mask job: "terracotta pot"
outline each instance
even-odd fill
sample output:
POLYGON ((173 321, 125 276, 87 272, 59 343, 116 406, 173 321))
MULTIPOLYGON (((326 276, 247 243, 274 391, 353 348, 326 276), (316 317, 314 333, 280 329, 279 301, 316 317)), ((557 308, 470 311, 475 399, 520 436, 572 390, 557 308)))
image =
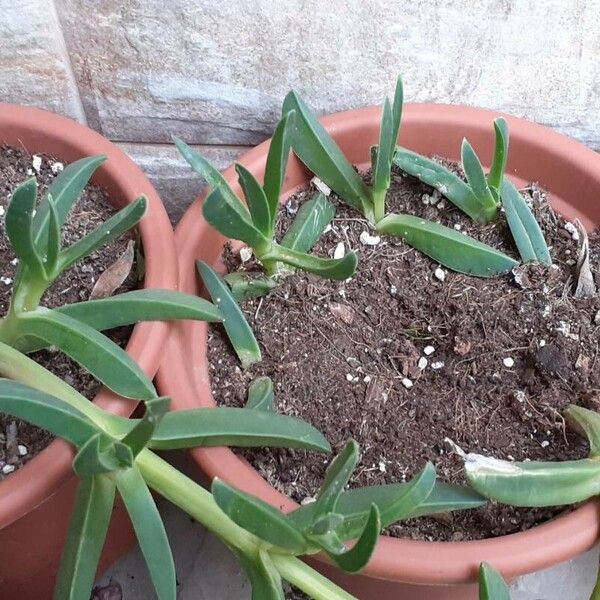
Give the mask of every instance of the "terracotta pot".
MULTIPOLYGON (((76 481, 71 471, 72 449, 64 442, 58 439, 19 470, 0 483, 0 595, 4 598, 40 600, 51 597, 74 495, 76 481)), ((144 193, 149 201, 149 209, 139 226, 145 257, 146 272, 144 286, 150 288, 177 289, 176 255, 171 225, 165 210, 155 190, 139 168, 118 148, 99 134, 66 118, 41 110, 0 103, 0 143, 24 148, 33 153, 46 153, 68 163, 88 155, 106 154, 109 158, 94 175, 92 182, 104 188, 115 207, 122 207, 144 193)), ((127 346, 127 351, 151 378, 156 372, 170 325, 162 322, 148 322, 135 326, 127 346)), ((117 504, 100 564, 101 571, 131 547, 134 540, 128 518, 121 506, 117 504)), ((129 416, 136 407, 136 402, 120 398, 103 388, 93 400, 96 404, 116 414, 129 416)))
MULTIPOLYGON (((317 560, 323 569, 361 599, 476 598, 477 569, 481 561, 488 561, 509 578, 536 571, 573 557, 591 547, 599 535, 598 504, 590 502, 574 511, 528 531, 493 539, 469 542, 426 542, 397 539, 382 536, 373 559, 359 576, 346 576, 317 560)), ((511 131, 510 156, 507 173, 519 183, 536 180, 551 194, 554 207, 570 218, 579 217, 586 227, 592 228, 600 223, 600 156, 579 144, 544 127, 506 115, 511 131)), ((466 135, 483 158, 491 159, 493 148, 493 120, 497 113, 467 107, 435 105, 406 105, 400 135, 400 144, 427 155, 438 154, 454 160, 459 160, 461 140, 466 135)), ((176 409, 215 405, 210 389, 206 356, 206 324, 196 322, 175 324, 158 377, 161 393, 171 395, 176 409)), ((176 240, 180 269, 180 290, 187 292, 200 291, 193 262, 199 258, 219 266, 224 239, 202 219, 200 197, 191 206, 176 229, 176 240)), ((217 476, 287 511, 296 506, 291 500, 281 495, 262 479, 252 467, 226 448, 195 449, 192 454, 200 468, 210 477, 217 476)), ((321 120, 352 163, 362 167, 368 166, 370 146, 377 143, 380 113, 378 107, 333 114, 321 120)), ((290 162, 284 186, 284 199, 308 181, 310 176, 294 157, 290 162)), ((263 176, 268 140, 244 155, 240 161, 261 180, 263 176)), ((241 194, 233 168, 228 168, 224 174, 237 193, 241 194)))

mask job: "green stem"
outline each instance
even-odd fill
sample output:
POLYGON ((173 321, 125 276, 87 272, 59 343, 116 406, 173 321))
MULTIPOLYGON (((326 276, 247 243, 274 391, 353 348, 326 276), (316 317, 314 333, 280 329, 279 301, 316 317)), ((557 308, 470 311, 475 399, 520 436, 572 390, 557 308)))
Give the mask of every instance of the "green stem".
POLYGON ((374 213, 374 218, 375 224, 379 223, 385 216, 385 202, 387 190, 372 190, 374 213))
MULTIPOLYGON (((219 537, 229 546, 251 556, 255 556, 259 548, 265 547, 265 543, 230 520, 220 509, 209 492, 148 449, 144 449, 137 457, 136 463, 148 485, 160 494, 175 504, 219 537)), ((96 406, 66 383, 25 355, 0 341, 0 375, 16 380, 61 399, 80 411, 111 435, 119 430, 111 425, 111 416, 96 406)), ((273 553, 272 557, 283 577, 317 600, 349 600, 354 598, 294 556, 273 553)))

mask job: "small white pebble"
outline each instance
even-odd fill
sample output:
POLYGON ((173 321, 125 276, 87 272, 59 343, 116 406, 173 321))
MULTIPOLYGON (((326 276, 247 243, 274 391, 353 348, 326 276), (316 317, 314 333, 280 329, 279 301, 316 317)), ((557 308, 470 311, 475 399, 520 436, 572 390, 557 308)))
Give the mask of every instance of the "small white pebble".
POLYGON ((15 266, 17 265, 19 261, 18 262, 18 258, 15 258, 10 261, 11 263, 11 265, 15 266))
POLYGON ((41 157, 37 155, 33 155, 32 158, 32 167, 38 174, 40 171, 42 163, 42 159, 41 157))
POLYGON ((541 443, 541 447, 544 448, 548 447, 550 444, 551 443, 547 440, 543 440, 541 443))
POLYGON ((332 231, 332 226, 330 222, 324 229, 323 232, 323 234, 327 233, 331 231, 332 231))
POLYGON ((334 250, 333 257, 335 259, 340 259, 344 257, 345 253, 345 247, 344 242, 339 242, 336 246, 334 250))
POLYGON ((240 260, 244 263, 248 262, 251 258, 253 253, 251 248, 245 246, 241 248, 239 252, 240 260))
POLYGON ((594 318, 594 322, 596 325, 600 325, 600 309, 596 314, 594 318))
POLYGON ((569 222, 567 222, 564 227, 566 231, 568 231, 574 241, 579 241, 580 237, 580 236, 579 232, 577 228, 573 223, 569 222))
POLYGON ((445 200, 441 200, 436 206, 439 210, 443 210, 446 206, 446 204, 445 200))
POLYGON ((542 339, 539 341, 539 345, 540 347, 544 347, 546 344, 546 340, 542 339))
POLYGON ((514 365, 514 359, 511 357, 507 357, 503 359, 503 363, 505 367, 510 368, 512 368, 514 365))
POLYGON ((28 450, 26 446, 24 445, 18 445, 18 452, 20 456, 24 456, 28 454, 28 450))
POLYGON ((434 275, 438 280, 443 282, 445 279, 446 274, 444 270, 440 267, 439 267, 435 269, 434 274, 434 275))
POLYGON ((426 346, 423 350, 423 353, 427 356, 429 356, 435 352, 435 348, 433 346, 429 345, 430 346, 426 346))
POLYGON ((5 285, 9 285, 11 284, 13 280, 11 278, 2 276, 4 277, 0 277, 0 282, 4 283, 5 285))
MULTIPOLYGON (((391 295, 396 295, 397 293, 397 288, 394 284, 390 285, 390 289, 389 290, 391 295)), ((600 316, 600 311, 599 314, 600 316)))
POLYGON ((438 370, 444 367, 444 362, 440 361, 436 361, 431 364, 431 368, 435 370, 438 370))
POLYGON ((454 228, 456 231, 460 231, 462 227, 460 223, 456 223, 454 224, 454 228))
POLYGON ((371 382, 372 378, 370 375, 365 375, 365 377, 363 379, 364 382, 367 383, 371 382))
POLYGON ((403 386, 407 389, 409 389, 413 387, 413 383, 411 379, 407 378, 403 378, 402 383, 403 386))
POLYGON ((425 369, 428 363, 428 360, 424 357, 420 357, 418 361, 418 366, 421 370, 425 369))
POLYGON ((316 498, 312 496, 308 496, 304 498, 300 502, 303 506, 316 502, 316 498))
POLYGON ((14 465, 6 464, 2 467, 2 473, 5 474, 9 474, 15 471, 15 467, 14 465))
POLYGON ((380 461, 378 467, 379 465, 379 471, 385 473, 386 471, 386 466, 384 461, 380 461))
POLYGON ((359 237, 360 242, 364 245, 371 246, 375 246, 379 244, 381 240, 381 237, 377 235, 371 235, 366 231, 362 231, 359 237))
POLYGON ((331 195, 331 189, 319 178, 315 176, 311 181, 318 190, 327 196, 331 195))
POLYGON ((423 194, 422 196, 422 200, 423 204, 428 205, 430 204, 431 198, 428 194, 423 194))
POLYGON ((348 382, 352 382, 354 379, 354 378, 353 374, 349 373, 346 374, 346 379, 348 382))
POLYGON ((61 172, 62 172, 64 168, 64 164, 60 162, 52 162, 50 166, 52 172, 56 175, 61 172))
POLYGON ((2 206, 0 206, 0 216, 4 216, 5 212, 5 208, 2 206))

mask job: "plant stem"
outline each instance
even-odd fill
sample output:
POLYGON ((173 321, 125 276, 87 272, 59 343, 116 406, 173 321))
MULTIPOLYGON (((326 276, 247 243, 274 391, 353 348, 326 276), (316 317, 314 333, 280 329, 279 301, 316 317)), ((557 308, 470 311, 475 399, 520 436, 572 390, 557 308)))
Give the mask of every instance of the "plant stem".
MULTIPOLYGON (((227 545, 253 557, 260 548, 268 546, 258 538, 237 525, 224 514, 215 502, 211 493, 186 476, 150 450, 144 449, 137 457, 136 464, 148 485, 160 494, 175 504, 215 534, 227 545)), ((111 416, 96 406, 66 383, 25 355, 0 341, 0 374, 57 397, 77 409, 110 434, 116 432, 111 423, 111 416)), ((272 558, 283 577, 317 600, 349 600, 354 598, 293 555, 271 553, 272 558)))
POLYGON ((373 215, 375 223, 376 224, 384 218, 385 214, 385 203, 387 190, 377 190, 373 189, 372 193, 373 199, 373 215))

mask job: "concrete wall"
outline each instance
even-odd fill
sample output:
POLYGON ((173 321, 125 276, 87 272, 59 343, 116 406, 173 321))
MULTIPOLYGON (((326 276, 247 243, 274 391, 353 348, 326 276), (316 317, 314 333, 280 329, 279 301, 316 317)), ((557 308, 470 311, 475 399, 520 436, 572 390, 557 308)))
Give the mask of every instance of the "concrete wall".
POLYGON ((320 113, 381 102, 383 95, 392 91, 396 73, 403 72, 408 100, 474 104, 526 117, 558 129, 600 150, 600 0, 243 0, 219 2, 212 0, 0 0, 0 99, 46 107, 85 122, 122 146, 149 172, 176 218, 197 191, 197 183, 187 172, 168 142, 173 133, 205 149, 220 167, 227 164, 247 146, 255 144, 270 134, 285 93, 295 87, 320 113))

